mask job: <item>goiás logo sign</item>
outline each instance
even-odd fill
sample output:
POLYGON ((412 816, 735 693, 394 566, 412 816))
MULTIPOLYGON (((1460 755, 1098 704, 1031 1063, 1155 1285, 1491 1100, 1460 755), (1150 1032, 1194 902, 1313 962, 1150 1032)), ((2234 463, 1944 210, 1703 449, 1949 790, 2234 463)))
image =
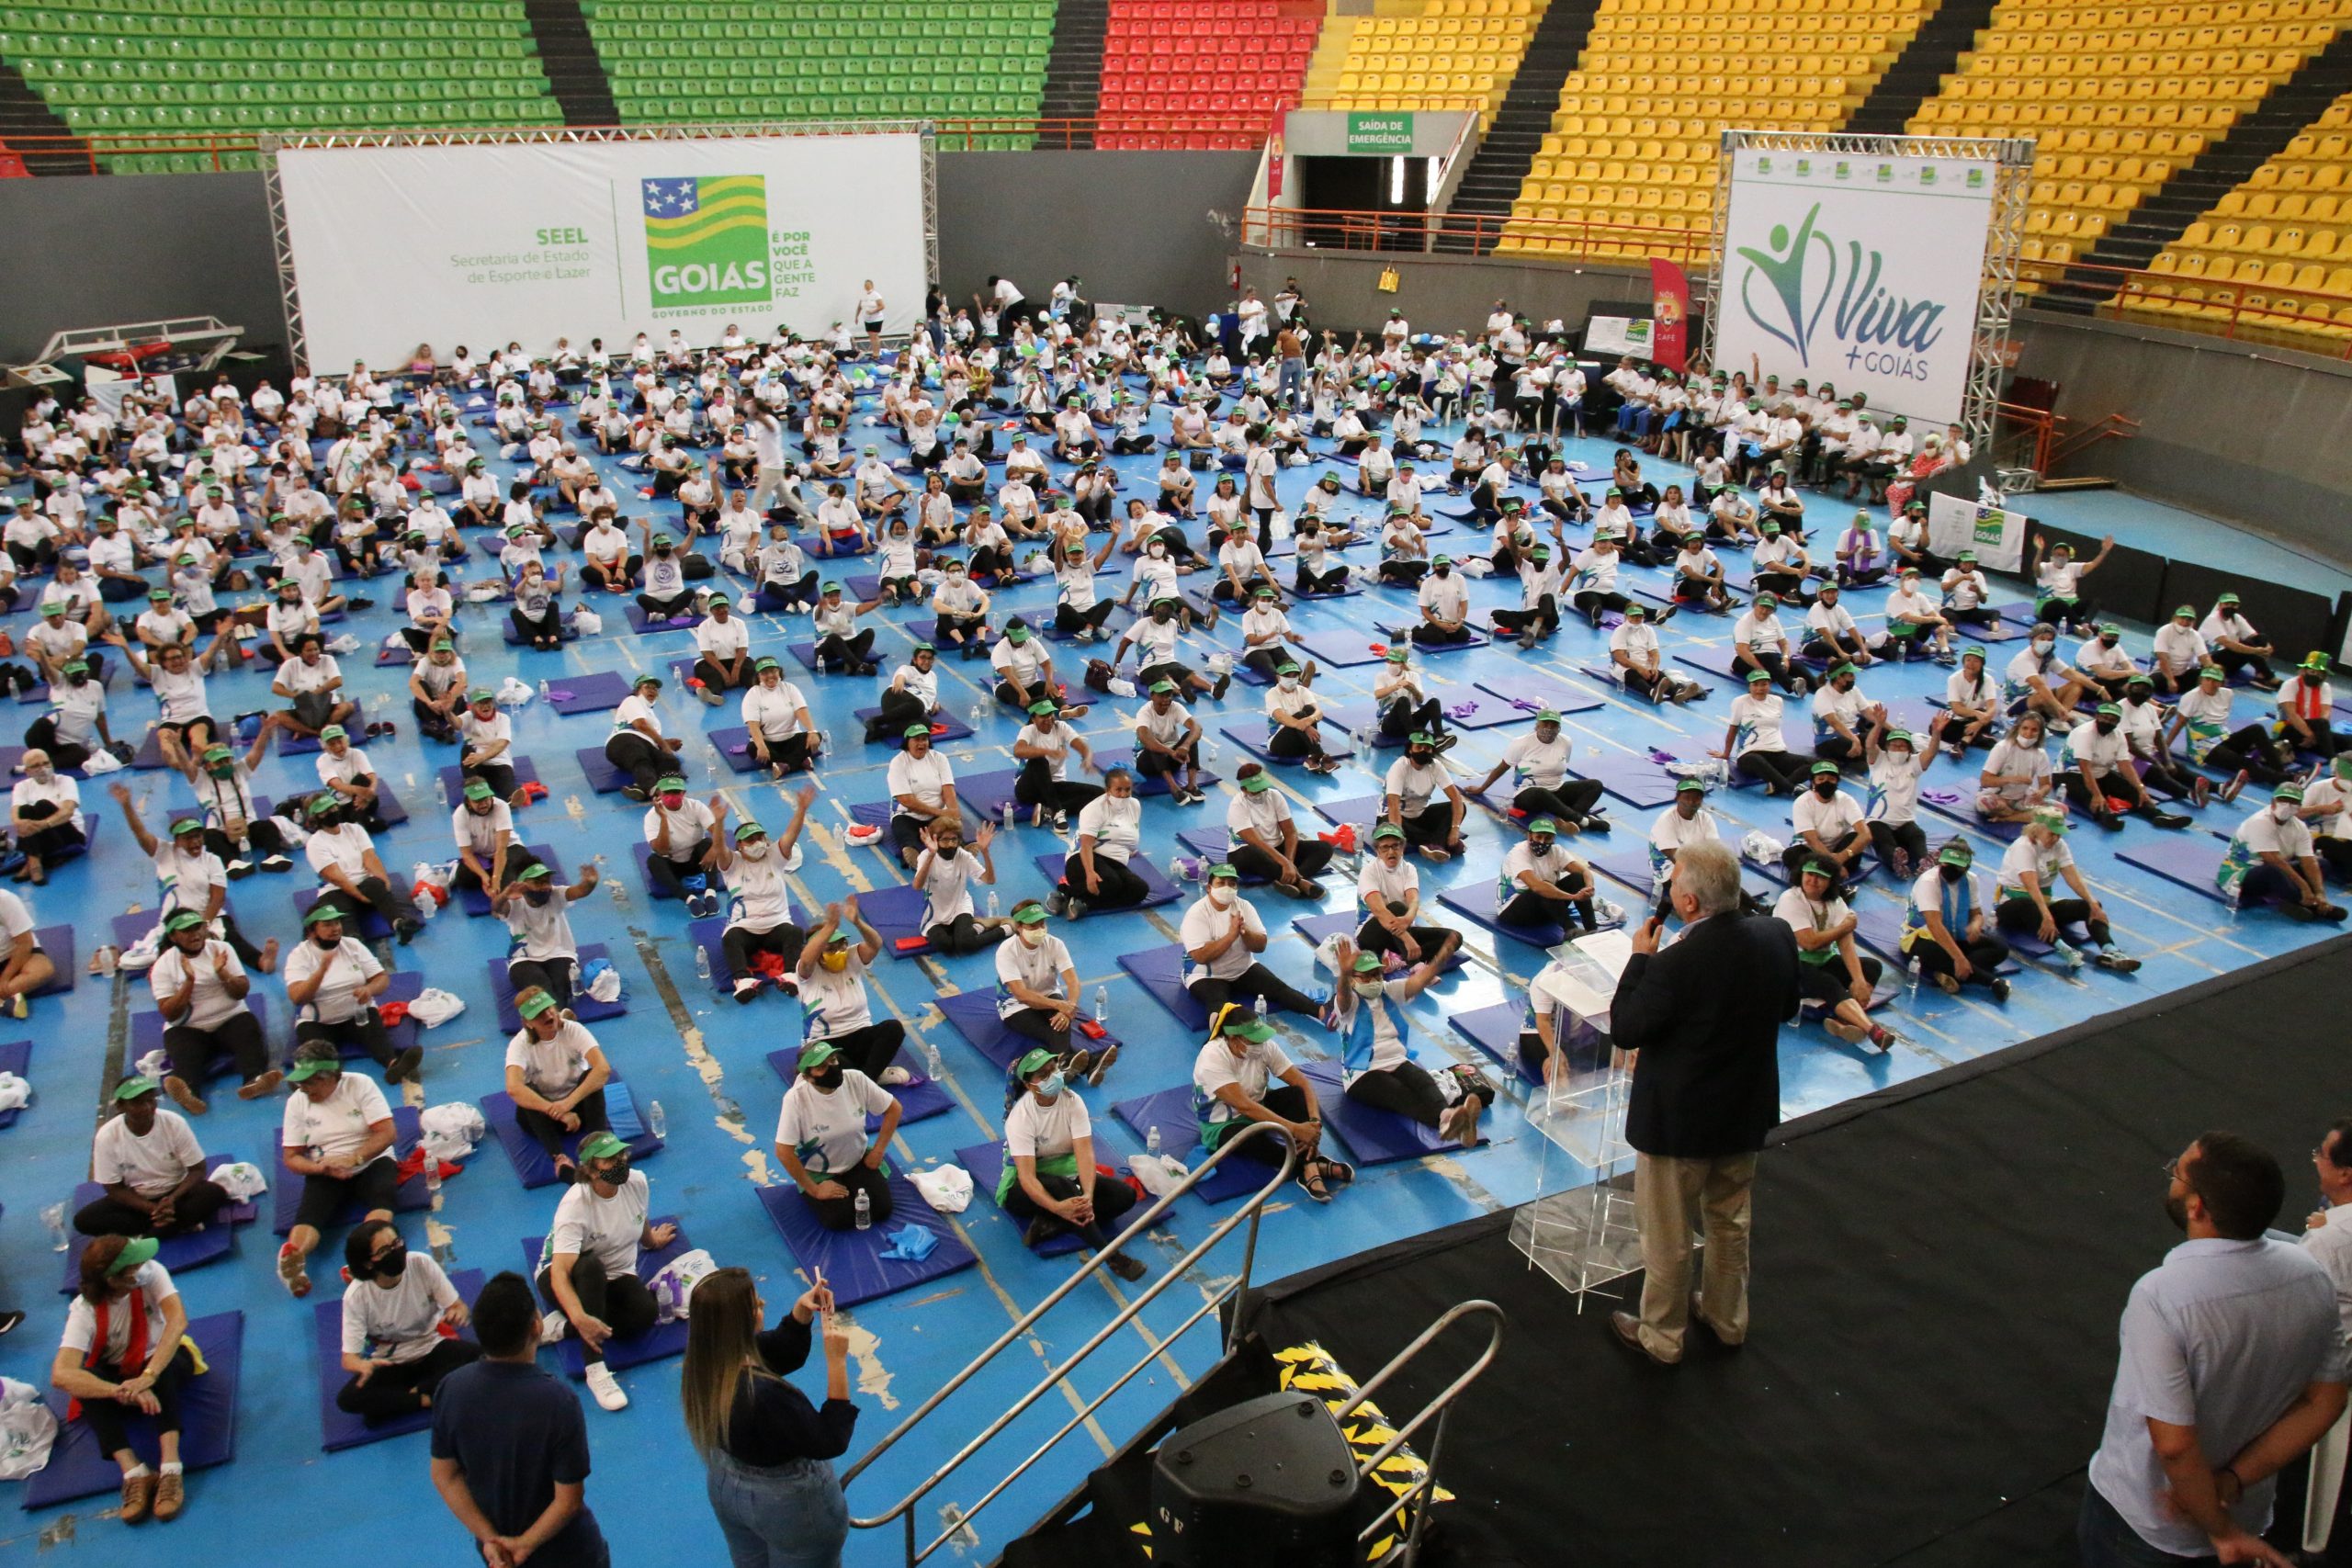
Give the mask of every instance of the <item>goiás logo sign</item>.
POLYGON ((644 231, 652 302, 656 308, 723 307, 769 303, 773 298, 765 180, 762 175, 737 175, 646 178, 641 183, 644 231))
POLYGON ((1857 371, 1925 382, 1933 375, 1931 356, 1946 337, 1947 304, 1932 299, 1908 297, 1889 285, 1883 253, 1858 239, 1836 237, 1821 223, 1822 204, 1815 201, 1794 226, 1776 222, 1763 248, 1742 246, 1736 249, 1735 299, 1753 326, 1792 349, 1802 368, 1857 371))

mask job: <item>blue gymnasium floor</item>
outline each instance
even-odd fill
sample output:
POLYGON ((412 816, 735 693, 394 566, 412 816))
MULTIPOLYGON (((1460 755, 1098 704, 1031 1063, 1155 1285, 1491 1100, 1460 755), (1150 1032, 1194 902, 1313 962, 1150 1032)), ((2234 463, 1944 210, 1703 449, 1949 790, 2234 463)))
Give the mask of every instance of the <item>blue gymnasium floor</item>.
MULTIPOLYGON (((681 1214, 695 1244, 758 1273, 773 1309, 802 1288, 750 1188, 781 1179, 768 1149, 781 1086, 763 1059, 798 1029, 774 998, 741 1010, 695 977, 680 906, 650 903, 628 858, 639 807, 589 793, 571 754, 605 736, 605 715, 561 718, 536 703, 516 716, 516 740, 553 792, 517 822, 571 868, 594 859, 608 879, 572 916, 582 941, 608 943, 629 987, 628 1013, 595 1032, 637 1093, 665 1106, 669 1147, 645 1165, 659 1212, 681 1214)), ((192 1316, 240 1308, 247 1314, 235 1463, 192 1477, 188 1512, 164 1534, 175 1568, 223 1568, 250 1562, 254 1541, 295 1541, 319 1561, 383 1556, 390 1529, 402 1562, 470 1562, 464 1538, 431 1491, 421 1435, 323 1455, 310 1305, 289 1303, 273 1277, 271 1236, 248 1229, 230 1259, 179 1278, 192 1316)), ((2074 840, 2142 971, 2131 978, 2029 966, 2006 1009, 1930 992, 1894 1002, 1891 1021, 1911 1041, 1884 1056, 1795 1028, 1783 1034, 1784 1111, 1792 1116, 2001 1048, 2319 938, 2273 917, 2240 917, 2116 862, 2114 842, 2093 833, 2074 840)), ((127 1013, 149 1006, 144 983, 84 976, 1 1039, 33 1037, 34 1106, 2 1134, 0 1275, 31 1318, 0 1345, 0 1373, 44 1386, 64 1306, 39 1211, 83 1179, 95 1108, 120 1063, 127 1013)), ((861 1451, 1065 1277, 1072 1263, 1031 1257, 1012 1224, 983 1199, 958 1218, 979 1268, 854 1309, 861 1451)), ((1535 1196, 1548 1145, 1528 1133, 1511 1089, 1479 1151, 1371 1168, 1328 1210, 1286 1196, 1269 1212, 1259 1268, 1270 1279, 1535 1196)), ((719 1561, 722 1547, 678 1419, 674 1362, 622 1373, 633 1405, 616 1416, 588 1410, 596 1468, 588 1493, 619 1562, 719 1561)), ((1115 1365, 1159 1347, 1158 1360, 978 1523, 983 1562, 1216 1355, 1210 1332, 1162 1340, 1236 1265, 1228 1250, 1153 1305, 1115 1365)), ((1117 968, 1118 955, 1174 940, 1175 908, 1062 925, 1089 994, 1102 985, 1127 1052, 1091 1104, 1106 1148, 1132 1152, 1107 1103, 1186 1081, 1196 1043, 1117 968)), ((991 984, 990 958, 878 962, 883 1005, 944 1055, 955 1111, 903 1129, 895 1158, 920 1167, 1000 1134, 1000 1074, 941 1021, 934 995, 991 984)), ((1133 1287, 1091 1284, 851 1490, 853 1514, 878 1513, 1113 1314, 1133 1287)), ((466 1014, 425 1034, 424 1100, 473 1100, 500 1087, 502 1053, 482 964, 503 948, 498 928, 449 909, 391 962, 465 998, 466 1014)), ((901 880, 882 852, 843 846, 848 806, 882 795, 886 749, 859 746, 850 709, 870 701, 876 681, 814 676, 802 686, 842 753, 824 772, 799 886, 808 904, 901 880)), ((487 1145, 407 1233, 453 1268, 508 1269, 551 1214, 558 1190, 526 1192, 487 1145)), ((375 670, 366 651, 345 660, 351 683, 401 734, 368 749, 413 813, 382 845, 394 870, 451 852, 431 779, 448 754, 421 743, 402 700, 403 670, 375 670)), ((148 872, 119 819, 32 899, 40 923, 72 922, 85 959, 118 914, 154 903, 148 872)), ((553 658, 503 647, 492 605, 459 612, 476 683, 606 670, 669 671, 691 634, 632 637, 620 623, 553 658)), ((1728 688, 1683 711, 1606 703, 1568 721, 1579 752, 1660 748, 1690 760, 1720 739, 1728 688)), ((160 1559, 152 1524, 133 1547, 109 1517, 111 1495, 8 1517, 0 1550, 19 1562, 42 1551, 105 1562, 160 1559)), ((1445 1018, 1517 997, 1541 955, 1472 932, 1473 963, 1411 1006, 1428 1046, 1475 1059, 1445 1018)), ((1428 677, 1447 702, 1524 667, 1571 684, 1602 640, 1577 621, 1533 656, 1491 649, 1428 660, 1428 677)), ((945 1500, 970 1501, 1111 1379, 1093 1370, 1044 1401, 919 1513, 929 1531, 945 1500)), ((947 750, 961 773, 1007 765, 1014 719, 988 704, 975 666, 945 660, 943 689, 978 735, 947 750)), ((265 1156, 280 1108, 223 1093, 196 1127, 209 1150, 265 1156)), ((298 873, 235 884, 232 899, 250 934, 292 940, 298 873)), ((775 826, 788 815, 775 786, 728 773, 712 747, 688 744, 693 780, 775 826)), ((1369 621, 1408 613, 1405 596, 1378 592, 1299 609, 1296 624, 1373 639, 1369 621)), ((1287 899, 1261 897, 1273 968, 1295 983, 1318 984, 1287 899)), ((1426 868, 1425 887, 1493 875, 1509 840, 1502 818, 1476 811, 1467 867, 1426 868)), ((1025 826, 997 855, 1009 897, 1044 893, 1031 863, 1052 836, 1025 826)), ((736 720, 733 707, 706 709, 673 681, 662 696, 666 727, 691 738, 736 720)), ((1743 790, 1713 803, 1739 826, 1786 833, 1785 804, 1743 790)), ((1870 694, 1890 700, 1939 690, 1943 670, 1925 664, 1870 674, 1870 694)), ((1372 775, 1356 767, 1324 780, 1284 771, 1299 804, 1368 793, 1372 775)), ((1451 758, 1475 782, 1515 731, 1467 731, 1451 758)), ((175 777, 129 773, 151 825, 187 791, 175 777)), ((264 705, 266 677, 251 671, 216 681, 222 714, 264 705)), ((1222 794, 1203 809, 1148 807, 1152 835, 1221 821, 1222 794)), ((259 781, 271 793, 312 782, 311 759, 269 758, 259 781)), ((914 612, 881 613, 884 671, 907 652, 914 612)), ((1113 746, 1125 702, 1102 702, 1080 726, 1093 745, 1113 746)), ((152 705, 116 678, 116 733, 136 735, 152 705)), ((354 628, 371 648, 392 625, 388 579, 354 628)), ((899 1562, 896 1531, 853 1539, 851 1563, 899 1562)), ((1174 1235, 1189 1247, 1223 1214, 1184 1199, 1174 1235)), ((1340 700, 1369 695, 1369 668, 1327 671, 1321 688, 1340 700)), ((1666 641, 1727 641, 1728 625, 1685 615, 1666 641)), ((779 651, 806 627, 755 616, 754 649, 779 651)), ((1257 690, 1238 682, 1206 729, 1259 711, 1257 690)), ((1051 588, 1033 583, 1000 596, 1001 613, 1046 609, 1051 588)), ((313 1302, 334 1295, 339 1235, 322 1251, 313 1302)), ((1516 586, 1492 579, 1471 585, 1478 608, 1515 602, 1516 586)), ((1642 837, 1652 814, 1617 807, 1618 845, 1642 837)), ((1283 472, 1283 494, 1295 502, 1321 465, 1283 472)), ((1438 547, 1460 555, 1482 537, 1459 525, 1438 547)), ((1606 466, 1609 444, 1588 440, 1570 457, 1606 466)), ((1156 1277, 1180 1243, 1146 1247, 1156 1277)), ((1140 484, 1157 457, 1118 462, 1140 484)), ((2226 829, 2234 815, 2217 806, 2201 821, 2226 829)), ((1957 787, 1942 763, 1928 787, 1957 787)), ((2157 831, 2133 821, 2123 846, 2157 831)), ((95 784, 93 815, 115 816, 95 784)))

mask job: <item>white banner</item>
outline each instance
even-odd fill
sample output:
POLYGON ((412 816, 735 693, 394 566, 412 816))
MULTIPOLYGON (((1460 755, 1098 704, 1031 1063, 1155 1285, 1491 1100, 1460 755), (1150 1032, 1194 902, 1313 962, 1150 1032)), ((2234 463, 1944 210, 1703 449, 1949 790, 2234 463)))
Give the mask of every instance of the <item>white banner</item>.
POLYGON ((1979 565, 1988 570, 2013 574, 2021 570, 2025 536, 2030 521, 2024 513, 1991 507, 1954 495, 1933 492, 1928 500, 1928 547, 1931 552, 1946 559, 1952 559, 1962 550, 1974 550, 1979 565))
POLYGON ((1786 384, 1799 377, 1833 382, 1839 396, 1866 393, 1871 412, 1907 415, 1916 435, 1960 419, 1997 174, 1993 162, 1910 157, 1883 158, 1744 149, 1734 155, 1723 287, 1715 325, 1715 367, 1726 370, 1747 368, 1751 357, 1786 384))
POLYGON ((905 333, 920 317, 926 283, 922 138, 910 132, 599 142, 524 141, 457 146, 282 149, 277 162, 310 366, 331 375, 361 359, 379 370, 403 367, 422 342, 445 362, 461 343, 479 359, 513 340, 540 351, 563 335, 583 353, 594 337, 617 354, 641 331, 661 342, 673 327, 693 345, 715 343, 730 321, 759 340, 779 322, 808 335, 853 320, 868 279, 883 299, 886 333, 905 333))

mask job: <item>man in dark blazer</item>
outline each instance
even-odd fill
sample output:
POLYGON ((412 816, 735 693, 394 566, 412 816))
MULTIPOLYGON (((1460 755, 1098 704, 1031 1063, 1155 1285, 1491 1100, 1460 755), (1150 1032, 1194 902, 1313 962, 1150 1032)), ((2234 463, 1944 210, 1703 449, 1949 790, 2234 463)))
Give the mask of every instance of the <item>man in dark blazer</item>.
POLYGON ((1611 1008, 1611 1034, 1616 1047, 1634 1054, 1625 1136, 1636 1154, 1635 1206, 1645 1270, 1640 1314, 1613 1313, 1611 1326, 1623 1343, 1664 1365, 1679 1362, 1692 1310, 1724 1344, 1737 1346, 1747 1336, 1750 1192, 1758 1152, 1779 1120, 1778 1027, 1798 1012, 1798 950, 1789 926, 1769 916, 1742 914, 1739 862, 1729 846, 1710 841, 1686 847, 1677 855, 1669 897, 1684 930, 1679 941, 1659 952, 1660 920, 1652 918, 1637 932, 1611 1008), (1693 1223, 1704 1224, 1704 1282, 1697 1298, 1690 1292, 1693 1223))

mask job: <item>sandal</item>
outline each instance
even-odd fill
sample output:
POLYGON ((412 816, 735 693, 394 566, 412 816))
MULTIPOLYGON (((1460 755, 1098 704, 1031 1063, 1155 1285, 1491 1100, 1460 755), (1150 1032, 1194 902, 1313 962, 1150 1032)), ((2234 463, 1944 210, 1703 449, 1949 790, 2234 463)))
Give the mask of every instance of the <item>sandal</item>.
POLYGON ((1328 1204, 1331 1200, 1331 1195, 1326 1185, 1322 1172, 1322 1161, 1314 1161, 1303 1166, 1295 1180, 1316 1202, 1328 1204))
POLYGON ((1319 1159, 1328 1180, 1340 1186, 1351 1185, 1356 1174, 1353 1166, 1326 1157, 1319 1159))

